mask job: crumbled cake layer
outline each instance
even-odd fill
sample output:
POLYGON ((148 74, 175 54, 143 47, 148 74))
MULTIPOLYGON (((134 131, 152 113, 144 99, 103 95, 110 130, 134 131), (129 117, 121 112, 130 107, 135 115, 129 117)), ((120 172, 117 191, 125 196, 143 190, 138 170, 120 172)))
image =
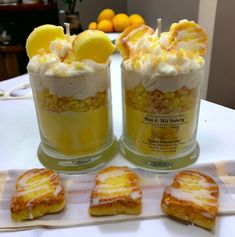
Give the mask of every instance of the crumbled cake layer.
POLYGON ((51 94, 50 94, 48 89, 44 89, 46 90, 36 92, 36 98, 38 103, 38 107, 45 110, 58 113, 63 112, 85 112, 98 109, 108 104, 108 91, 98 92, 95 96, 86 98, 87 99, 77 99, 73 97, 59 97, 55 95, 51 94))
POLYGON ((138 85, 132 90, 125 90, 125 100, 127 105, 133 108, 144 112, 153 114, 158 113, 164 114, 177 113, 181 113, 194 108, 198 96, 198 88, 189 89, 185 87, 179 89, 173 92, 163 92, 159 90, 149 91, 145 90, 144 86, 138 85))

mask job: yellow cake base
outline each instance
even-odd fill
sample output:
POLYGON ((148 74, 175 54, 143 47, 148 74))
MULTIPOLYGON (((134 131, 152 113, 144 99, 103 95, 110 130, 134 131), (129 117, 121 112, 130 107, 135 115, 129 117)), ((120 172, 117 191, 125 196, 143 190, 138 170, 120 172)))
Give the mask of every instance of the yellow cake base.
POLYGON ((41 135, 43 142, 52 150, 65 154, 69 156, 78 155, 85 155, 97 152, 106 144, 112 134, 110 121, 109 117, 110 115, 108 105, 98 109, 85 112, 69 112, 57 113, 40 109, 37 110, 41 135))

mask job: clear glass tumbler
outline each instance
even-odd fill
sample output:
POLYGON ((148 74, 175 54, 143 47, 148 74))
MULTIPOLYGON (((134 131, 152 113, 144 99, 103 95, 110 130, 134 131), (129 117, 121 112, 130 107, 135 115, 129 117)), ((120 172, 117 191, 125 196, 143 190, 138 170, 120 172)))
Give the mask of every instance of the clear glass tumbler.
POLYGON ((196 140, 200 101, 200 94, 203 77, 203 69, 180 75, 173 76, 151 75, 143 75, 139 73, 131 71, 126 71, 122 64, 122 85, 123 107, 123 134, 120 140, 121 144, 121 150, 123 154, 127 159, 136 164, 147 169, 162 171, 166 171, 175 170, 189 165, 195 162, 199 155, 199 146, 196 140))
POLYGON ((86 73, 80 76, 70 77, 65 77, 47 76, 33 73, 29 73, 30 81, 33 93, 41 139, 41 143, 38 149, 38 155, 39 159, 44 166, 60 171, 73 172, 83 172, 102 167, 108 159, 112 157, 115 151, 115 147, 112 124, 111 98, 110 79, 110 68, 109 64, 106 68, 99 71, 86 73))

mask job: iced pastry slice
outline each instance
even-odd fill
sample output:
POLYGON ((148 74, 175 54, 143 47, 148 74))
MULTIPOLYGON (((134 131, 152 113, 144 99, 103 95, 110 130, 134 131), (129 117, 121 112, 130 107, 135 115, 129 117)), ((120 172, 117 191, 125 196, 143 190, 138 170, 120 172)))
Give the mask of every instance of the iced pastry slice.
POLYGON ((162 210, 169 215, 180 219, 197 225, 204 228, 211 230, 215 226, 216 216, 218 209, 218 202, 219 190, 218 186, 214 180, 210 177, 200 172, 196 171, 189 170, 180 172, 176 175, 173 182, 164 192, 162 200, 161 205, 162 210))
POLYGON ((112 166, 104 169, 96 175, 95 185, 91 193, 89 213, 94 216, 112 215, 121 214, 140 214, 142 205, 142 193, 140 185, 138 176, 131 170, 127 167, 116 167, 112 166))
POLYGON ((33 169, 24 173, 19 176, 16 182, 16 189, 11 201, 11 216, 13 220, 18 221, 33 219, 44 215, 48 213, 55 213, 60 211, 64 208, 65 204, 64 189, 62 185, 61 181, 58 175, 54 171, 46 169, 33 169))

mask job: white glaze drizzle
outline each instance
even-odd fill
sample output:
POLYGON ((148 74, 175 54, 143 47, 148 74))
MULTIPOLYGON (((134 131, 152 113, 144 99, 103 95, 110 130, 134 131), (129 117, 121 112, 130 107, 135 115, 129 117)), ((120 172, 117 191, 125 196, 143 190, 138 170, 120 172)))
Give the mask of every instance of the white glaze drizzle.
MULTIPOLYGON (((101 174, 100 173, 97 177, 97 181, 101 182, 99 183, 95 186, 95 191, 97 191, 98 195, 111 195, 113 200, 115 198, 119 199, 120 193, 124 192, 128 194, 131 199, 136 200, 142 197, 141 191, 137 190, 136 191, 136 186, 129 187, 123 186, 121 183, 109 184, 104 183, 109 179, 111 179, 131 173, 131 171, 123 169, 115 169, 117 170, 112 170, 108 172, 101 174)), ((91 200, 91 205, 93 205, 106 204, 113 202, 114 201, 109 201, 108 199, 104 201, 99 196, 95 197, 91 200)), ((132 184, 132 180, 127 183, 132 184)))
POLYGON ((97 185, 96 188, 96 190, 98 190, 100 194, 110 194, 115 195, 116 192, 117 194, 121 192, 131 191, 136 189, 136 187, 132 186, 134 187, 124 187, 121 185, 111 185, 110 188, 108 186, 104 185, 97 185))
POLYGON ((114 178, 120 176, 121 176, 126 173, 127 173, 127 171, 120 169, 116 169, 118 170, 114 170, 104 173, 98 175, 98 179, 100 182, 104 182, 108 179, 110 178, 114 178))
POLYGON ((211 195, 211 192, 207 190, 187 190, 187 191, 171 187, 166 191, 169 193, 173 196, 178 199, 195 203, 200 206, 206 205, 211 206, 215 206, 217 205, 215 197, 211 195))
POLYGON ((141 196, 141 195, 140 191, 136 191, 131 193, 131 198, 135 200, 139 199, 141 196))
MULTIPOLYGON (((46 172, 48 172, 48 170, 44 169, 39 169, 37 170, 32 170, 32 172, 25 173, 23 176, 18 179, 18 184, 17 191, 15 195, 17 197, 28 195, 28 194, 33 193, 33 197, 28 200, 26 204, 27 207, 29 211, 29 219, 33 219, 33 205, 32 205, 34 201, 52 192, 50 185, 47 182, 56 178, 57 174, 53 172, 48 176, 38 179, 31 181, 29 180, 37 176, 42 175, 46 172)), ((52 194, 56 197, 62 190, 62 186, 60 182, 55 186, 55 188, 52 194)))
MULTIPOLYGON (((29 189, 22 191, 16 193, 15 196, 18 197, 26 195, 31 193, 34 192, 41 190, 49 189, 49 185, 48 184, 42 185, 41 186, 39 182, 38 185, 40 185, 39 187, 33 186, 31 187, 30 185, 29 189)), ((23 187, 26 188, 26 186, 23 187)))
POLYGON ((181 176, 176 180, 181 184, 182 184, 183 188, 180 188, 168 187, 167 192, 177 199, 191 202, 195 203, 200 206, 206 205, 209 206, 217 206, 217 203, 216 198, 212 194, 217 191, 214 189, 218 186, 214 183, 208 183, 208 182, 205 177, 196 173, 193 173, 200 179, 196 182, 189 178, 184 176, 185 175, 181 176))

